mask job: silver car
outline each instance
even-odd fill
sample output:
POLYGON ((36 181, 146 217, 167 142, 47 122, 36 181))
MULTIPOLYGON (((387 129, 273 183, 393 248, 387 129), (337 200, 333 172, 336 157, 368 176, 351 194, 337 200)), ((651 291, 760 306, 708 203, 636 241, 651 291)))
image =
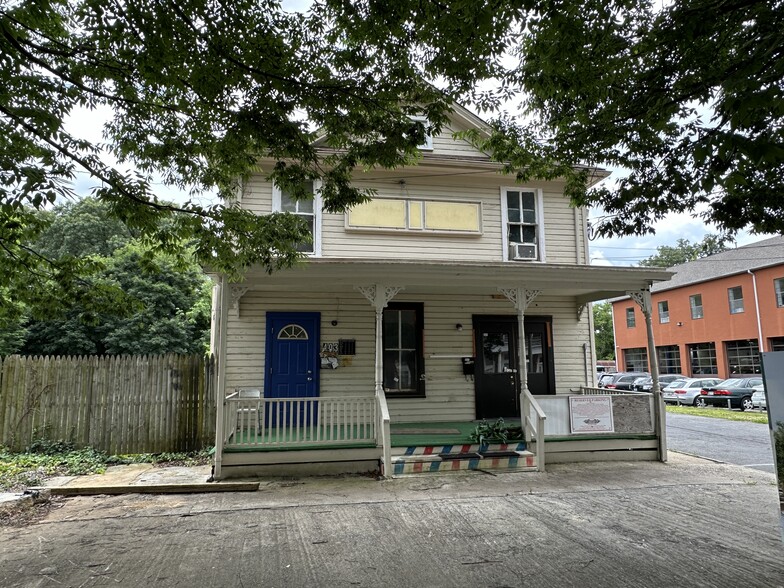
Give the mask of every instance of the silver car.
POLYGON ((722 381, 720 378, 683 378, 672 382, 665 387, 662 392, 662 398, 667 403, 692 406, 704 406, 704 401, 700 400, 700 393, 703 387, 714 386, 722 381))
POLYGON ((766 396, 765 391, 764 384, 753 387, 753 393, 751 398, 752 402, 753 408, 757 408, 761 409, 766 410, 766 396))

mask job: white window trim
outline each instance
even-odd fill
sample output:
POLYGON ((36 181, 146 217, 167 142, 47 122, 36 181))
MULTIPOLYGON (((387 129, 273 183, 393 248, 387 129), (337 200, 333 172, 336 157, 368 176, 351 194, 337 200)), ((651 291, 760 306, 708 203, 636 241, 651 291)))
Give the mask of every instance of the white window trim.
POLYGON ((508 220, 507 191, 527 191, 536 193, 537 219, 537 247, 538 259, 525 262, 527 263, 546 263, 546 257, 544 218, 543 190, 521 186, 502 186, 500 189, 500 196, 502 212, 502 225, 501 229, 502 237, 502 258, 504 262, 522 263, 519 261, 509 259, 509 246, 507 226, 508 220))
MULTIPOLYGON (((313 180, 313 185, 314 197, 313 201, 314 221, 313 252, 306 252, 305 255, 312 257, 322 257, 321 241, 322 227, 322 207, 321 188, 322 184, 321 180, 313 180)), ((273 181, 272 190, 272 212, 281 212, 281 205, 282 201, 281 194, 281 190, 273 181)))
MULTIPOLYGON (((423 144, 417 146, 418 149, 424 151, 433 151, 433 138, 432 134, 426 131, 425 140, 423 144)), ((417 122, 421 122, 425 124, 425 127, 427 127, 429 123, 428 119, 425 116, 417 115, 415 116, 409 116, 410 120, 417 122)))

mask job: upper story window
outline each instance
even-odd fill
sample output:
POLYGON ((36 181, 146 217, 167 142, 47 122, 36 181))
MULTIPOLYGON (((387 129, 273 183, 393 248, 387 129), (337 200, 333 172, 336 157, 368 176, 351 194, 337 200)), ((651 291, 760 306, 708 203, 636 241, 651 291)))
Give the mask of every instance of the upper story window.
POLYGON ((424 142, 418 145, 418 149, 422 150, 433 151, 433 138, 427 128, 429 123, 426 117, 422 116, 413 116, 409 118, 415 122, 420 122, 425 125, 425 138, 424 142))
POLYGON ((738 286, 737 287, 729 288, 728 291, 728 295, 730 314, 736 314, 744 312, 744 305, 743 298, 742 287, 738 286))
POLYGON ((784 307, 784 278, 774 279, 775 298, 777 307, 784 307))
POLYGON ((313 255, 320 255, 321 205, 317 182, 306 182, 305 187, 306 192, 312 194, 313 198, 295 200, 289 192, 273 184, 273 212, 288 212, 301 217, 307 222, 311 236, 311 241, 299 245, 296 250, 313 255))
POLYGON ((669 313, 668 301, 658 301, 658 307, 659 319, 660 323, 669 323, 670 320, 669 313))
POLYGON ((689 297, 691 316, 692 319, 699 319, 703 318, 703 307, 701 294, 696 294, 689 297))
POLYGON ((636 321, 634 309, 633 307, 628 307, 630 308, 626 308, 626 320, 627 328, 632 328, 636 326, 636 321))
POLYGON ((506 188, 502 190, 503 220, 505 228, 504 241, 506 252, 505 260, 513 261, 532 260, 545 261, 542 223, 542 199, 541 192, 537 190, 521 188, 506 188))

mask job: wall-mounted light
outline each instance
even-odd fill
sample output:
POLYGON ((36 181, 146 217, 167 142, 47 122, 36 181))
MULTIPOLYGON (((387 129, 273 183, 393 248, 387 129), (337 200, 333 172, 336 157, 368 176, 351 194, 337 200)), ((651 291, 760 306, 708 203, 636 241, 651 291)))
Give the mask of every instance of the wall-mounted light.
POLYGON ((336 320, 332 320, 331 323, 332 326, 336 326, 338 325, 338 321, 336 320))
POLYGON ((457 323, 455 328, 456 328, 457 331, 462 331, 463 329, 463 325, 461 323, 457 323))
POLYGON ((678 322, 675 324, 679 327, 682 327, 684 323, 682 322, 678 322))

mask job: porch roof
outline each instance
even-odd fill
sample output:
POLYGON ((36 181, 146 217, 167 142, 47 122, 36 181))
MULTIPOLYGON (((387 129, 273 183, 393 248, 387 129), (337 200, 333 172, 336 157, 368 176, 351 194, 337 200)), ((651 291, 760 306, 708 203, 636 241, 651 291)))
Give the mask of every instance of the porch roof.
POLYGON ((258 267, 247 272, 243 286, 253 290, 287 290, 304 288, 312 292, 350 289, 357 285, 381 284, 404 286, 407 293, 452 293, 479 294, 496 293, 498 288, 511 288, 522 287, 529 290, 541 290, 544 294, 574 296, 578 304, 624 295, 628 291, 646 289, 653 283, 669 279, 674 272, 656 268, 601 266, 591 266, 571 264, 550 264, 531 262, 494 262, 440 261, 337 258, 312 258, 293 268, 268 274, 258 267))

